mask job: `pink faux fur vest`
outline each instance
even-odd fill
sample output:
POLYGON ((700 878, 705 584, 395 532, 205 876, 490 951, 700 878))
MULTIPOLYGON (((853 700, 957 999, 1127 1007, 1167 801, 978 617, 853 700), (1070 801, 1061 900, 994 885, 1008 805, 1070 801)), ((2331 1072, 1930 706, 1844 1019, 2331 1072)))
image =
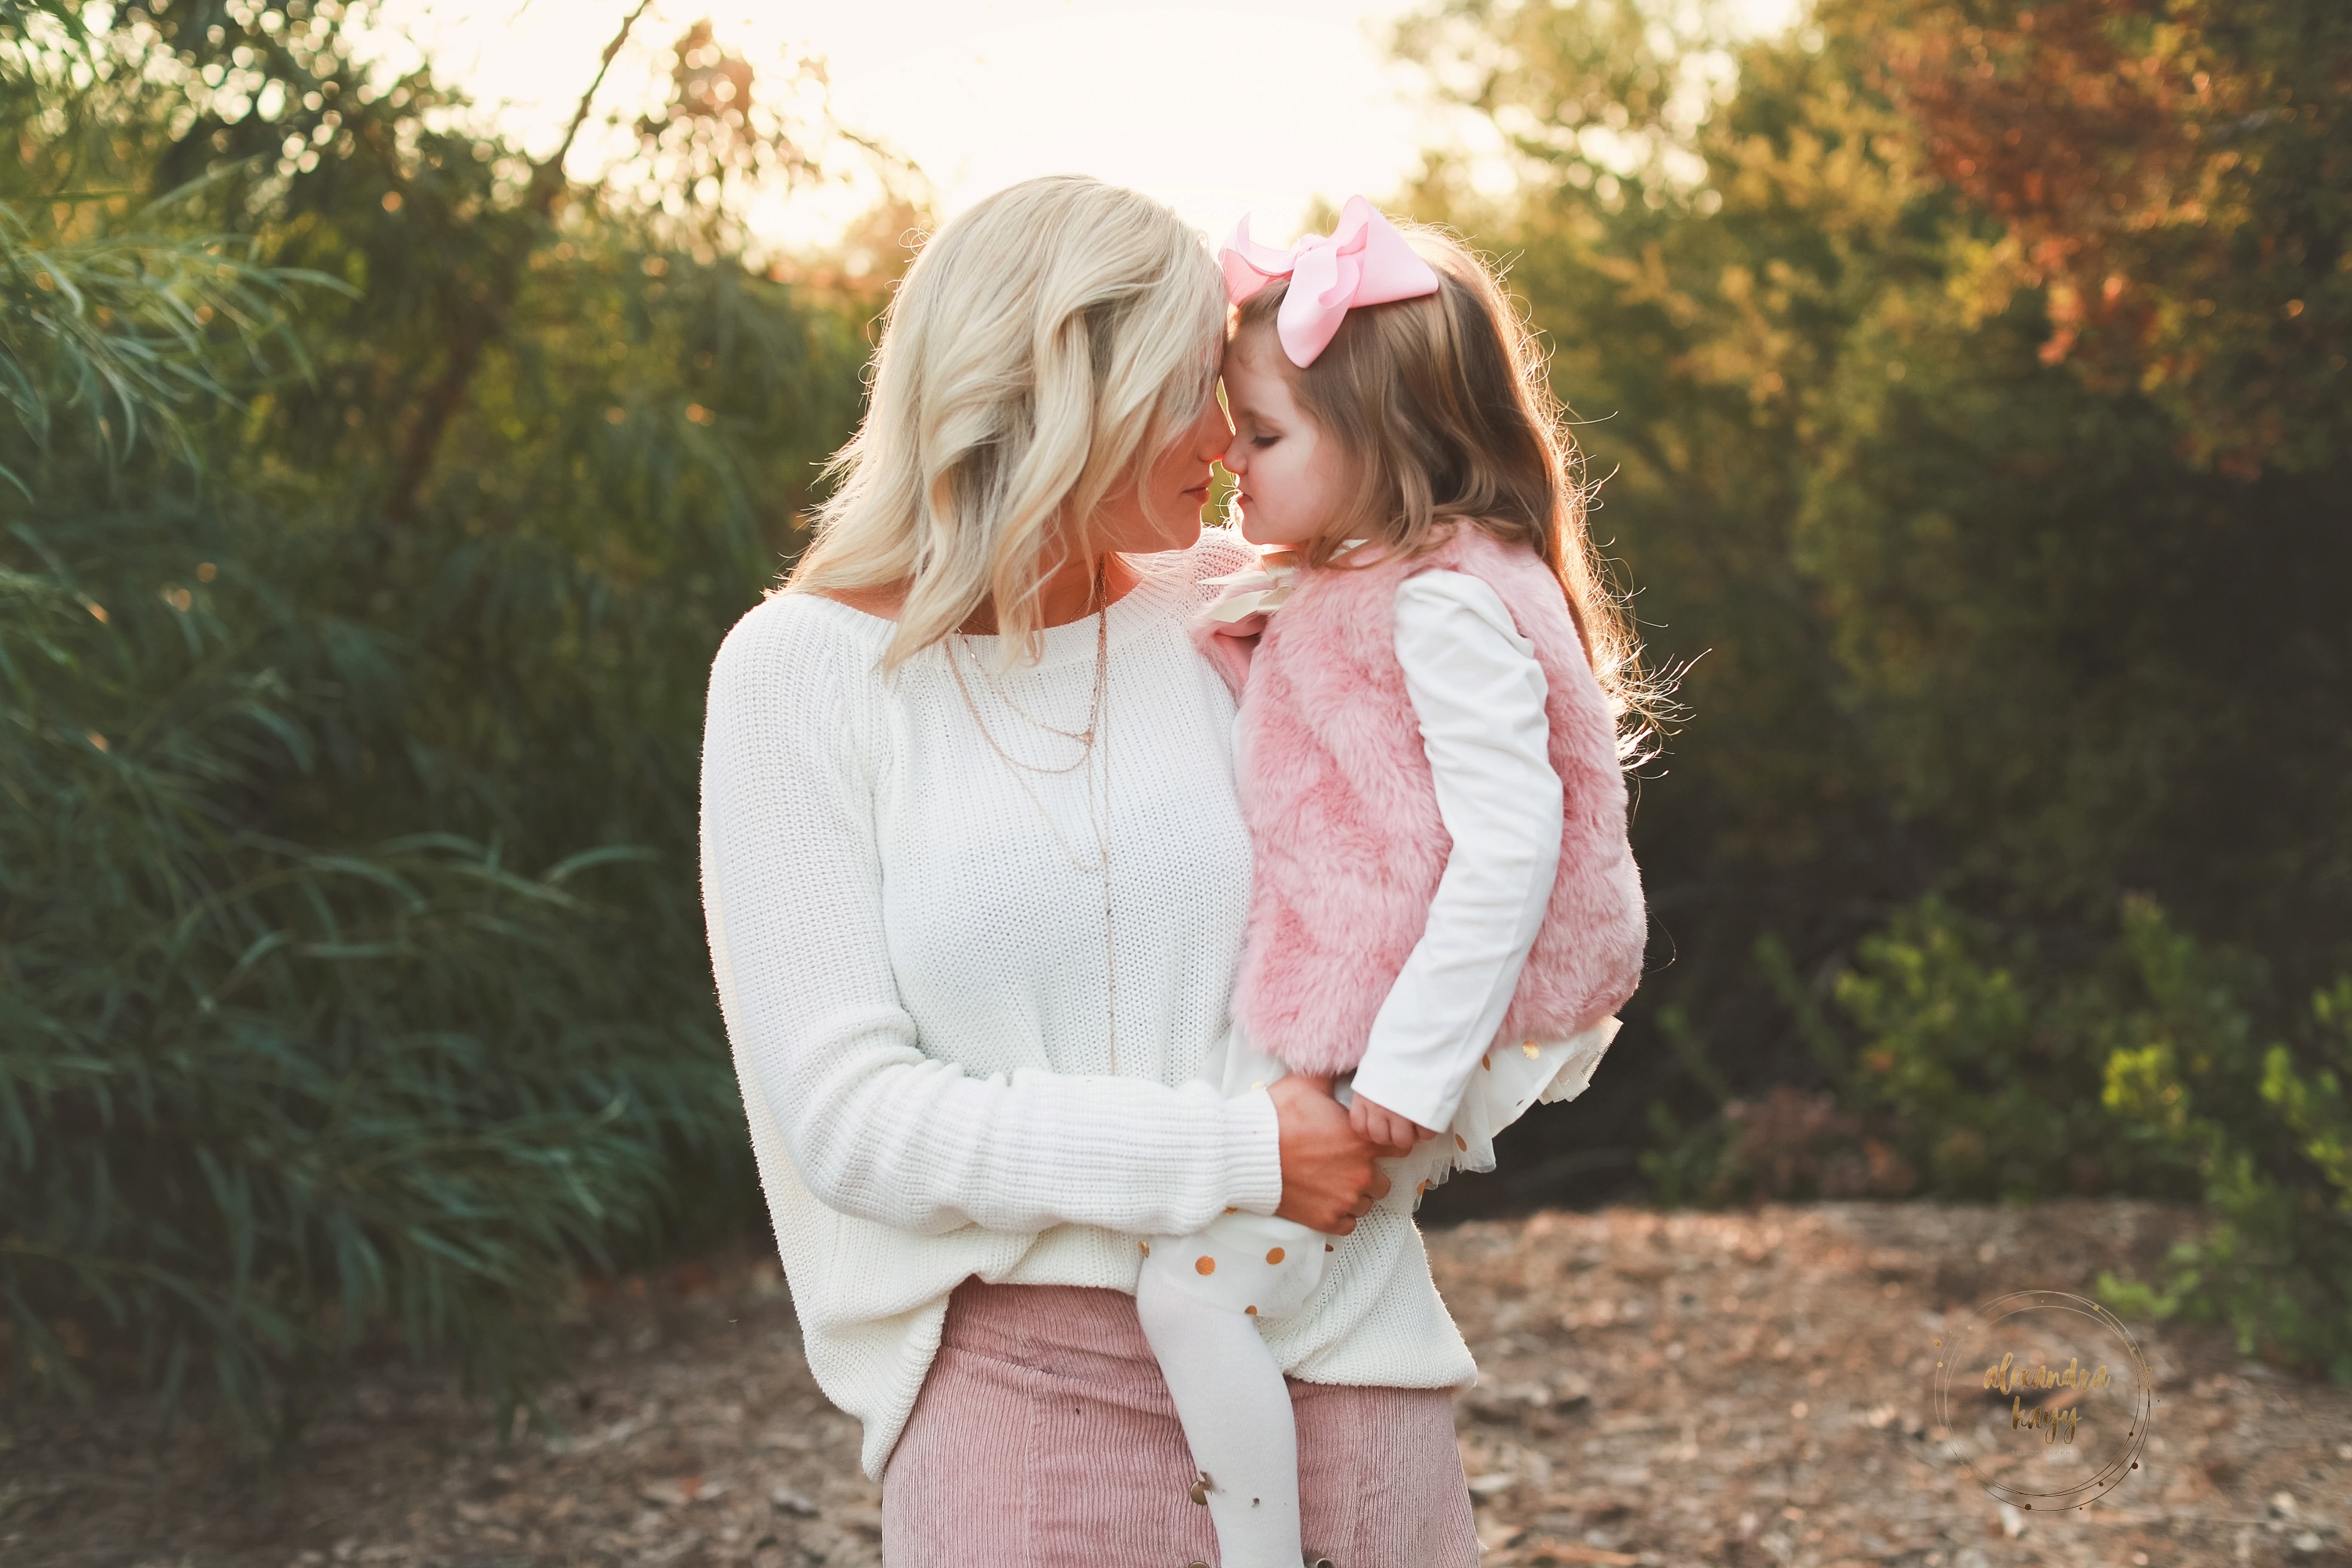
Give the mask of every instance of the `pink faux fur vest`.
POLYGON ((1240 696, 1241 802, 1255 855, 1245 952, 1236 985, 1235 1012, 1256 1045, 1299 1070, 1342 1072, 1359 1064, 1379 1010, 1421 935, 1451 847, 1394 645, 1394 591, 1406 574, 1442 568, 1477 576, 1494 589, 1534 649, 1547 679, 1550 761, 1564 784, 1565 833, 1551 900, 1502 1026, 1509 1037, 1563 1039, 1617 1010, 1636 988, 1645 939, 1645 910, 1627 835, 1627 793, 1605 699, 1589 666, 1559 582, 1538 556, 1466 526, 1430 555, 1360 569, 1301 570, 1294 594, 1252 645, 1196 626, 1196 639, 1240 696))

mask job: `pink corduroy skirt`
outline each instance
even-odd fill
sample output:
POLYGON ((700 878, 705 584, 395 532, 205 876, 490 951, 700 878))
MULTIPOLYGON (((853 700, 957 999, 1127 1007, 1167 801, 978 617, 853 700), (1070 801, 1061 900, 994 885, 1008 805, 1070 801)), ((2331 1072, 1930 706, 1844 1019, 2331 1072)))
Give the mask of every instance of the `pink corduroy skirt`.
MULTIPOLYGON (((883 1483, 883 1556, 887 1568, 1179 1568, 1218 1562, 1210 1512, 1189 1497, 1195 1473, 1167 1388, 1140 1330, 1132 1297, 1110 1289, 966 1283, 951 1296, 940 1351, 887 1466, 883 1483)), ((1348 1387, 1292 1382, 1300 1457, 1304 1547, 1341 1568, 1475 1568, 1479 1552, 1454 1429, 1451 1390, 1348 1387)))

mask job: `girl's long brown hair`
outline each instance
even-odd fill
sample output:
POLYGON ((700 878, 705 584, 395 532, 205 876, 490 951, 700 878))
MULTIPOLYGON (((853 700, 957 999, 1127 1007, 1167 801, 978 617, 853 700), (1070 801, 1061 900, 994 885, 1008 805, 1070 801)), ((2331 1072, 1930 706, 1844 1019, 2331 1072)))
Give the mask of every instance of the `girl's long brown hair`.
POLYGON ((1331 566, 1345 540, 1365 539, 1382 546, 1367 559, 1426 554, 1465 524, 1536 551, 1559 578, 1588 659, 1619 721, 1621 756, 1631 765, 1652 752, 1664 717, 1665 691, 1643 673, 1633 622, 1609 582, 1585 526, 1589 492, 1538 346, 1494 272, 1457 239, 1436 229, 1400 225, 1442 280, 1437 294, 1349 310, 1330 344, 1304 370, 1289 363, 1272 331, 1287 282, 1278 279, 1238 307, 1234 337, 1249 336, 1290 381, 1302 407, 1352 460, 1360 478, 1353 500, 1304 552, 1308 565, 1331 566))

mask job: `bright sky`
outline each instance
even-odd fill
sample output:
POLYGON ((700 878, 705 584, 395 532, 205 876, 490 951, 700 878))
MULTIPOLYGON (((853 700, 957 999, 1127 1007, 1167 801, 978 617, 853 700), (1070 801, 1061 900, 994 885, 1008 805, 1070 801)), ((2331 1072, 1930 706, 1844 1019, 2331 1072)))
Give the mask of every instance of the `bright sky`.
MULTIPOLYGON (((1314 198, 1389 194, 1417 164, 1420 149, 1462 134, 1459 124, 1426 104, 1413 73, 1387 58, 1387 33, 1413 0, 1253 0, 1241 5, 1139 5, 1072 0, 656 0, 599 105, 636 109, 658 53, 700 16, 757 68, 804 48, 827 58, 837 117, 910 155, 934 183, 948 214, 1017 180, 1045 173, 1085 172, 1153 193, 1216 238, 1245 210, 1259 213, 1266 237, 1286 238, 1314 198)), ((383 0, 380 15, 539 151, 552 145, 631 0, 383 0)), ((802 201, 783 222, 779 239, 808 239, 850 215, 835 203, 802 201)), ((1784 15, 1792 0, 1746 0, 1759 25, 1784 15)))

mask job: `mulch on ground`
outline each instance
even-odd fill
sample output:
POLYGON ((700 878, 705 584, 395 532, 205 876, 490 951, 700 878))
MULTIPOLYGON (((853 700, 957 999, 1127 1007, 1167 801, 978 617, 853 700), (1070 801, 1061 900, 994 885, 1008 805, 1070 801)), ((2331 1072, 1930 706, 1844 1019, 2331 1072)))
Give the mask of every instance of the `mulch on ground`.
MULTIPOLYGON (((2185 1211, 2122 1201, 2003 1209, 1856 1204, 1673 1215, 1630 1208, 1471 1223, 1430 1237, 1440 1281, 1483 1368, 1459 1404, 1462 1449, 1488 1564, 1970 1568, 2011 1563, 2352 1566, 2352 1390, 2304 1382, 2245 1362, 2213 1331, 2133 1324, 2162 1396, 2136 1473, 2091 1508, 2028 1514, 1995 1502, 1969 1468, 1969 1436, 1936 1425, 1934 1342, 1984 1299, 2020 1287, 2088 1291, 2102 1268, 2147 1272, 2196 1219, 2185 1211)), ((878 1564, 879 1489, 857 1474, 856 1426, 826 1405, 809 1379, 781 1275, 767 1258, 741 1253, 622 1283, 591 1302, 567 1383, 549 1403, 555 1420, 500 1435, 443 1379, 392 1370, 361 1378, 289 1455, 265 1462, 214 1434, 185 1428, 159 1442, 131 1412, 0 1414, 0 1563, 18 1568, 321 1568, 345 1563, 447 1568, 878 1564)))

